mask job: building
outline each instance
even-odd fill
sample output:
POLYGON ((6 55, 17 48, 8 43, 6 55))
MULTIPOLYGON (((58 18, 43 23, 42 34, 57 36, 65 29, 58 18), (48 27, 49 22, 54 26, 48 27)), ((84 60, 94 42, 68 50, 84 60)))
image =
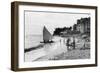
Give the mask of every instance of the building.
POLYGON ((77 31, 77 24, 74 24, 73 27, 73 31, 77 31))
POLYGON ((74 32, 75 31, 79 31, 81 33, 90 33, 90 17, 86 18, 82 18, 77 20, 77 24, 74 24, 73 27, 74 32))

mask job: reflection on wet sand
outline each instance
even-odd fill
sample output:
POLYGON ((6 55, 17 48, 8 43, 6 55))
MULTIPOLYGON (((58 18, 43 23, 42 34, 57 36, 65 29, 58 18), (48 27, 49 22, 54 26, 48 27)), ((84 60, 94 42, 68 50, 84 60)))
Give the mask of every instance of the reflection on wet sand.
POLYGON ((67 48, 64 42, 63 41, 63 40, 58 41, 60 40, 56 41, 55 43, 50 43, 46 44, 41 48, 35 50, 29 51, 31 52, 26 52, 25 55, 25 60, 26 62, 29 61, 27 62, 37 60, 42 57, 46 56, 48 58, 46 59, 51 58, 62 53, 67 52, 67 48))
POLYGON ((71 36, 70 39, 69 45, 70 43, 69 47, 66 41, 68 40, 68 38, 60 37, 56 37, 52 40, 56 41, 53 43, 49 43, 41 44, 43 45, 39 47, 34 49, 34 48, 31 50, 27 52, 25 52, 25 62, 41 61, 56 60, 66 60, 81 59, 89 59, 90 57, 90 42, 86 41, 83 39, 79 37, 77 37, 73 40, 75 40, 75 46, 74 47, 76 48, 73 48, 73 41, 72 43, 73 38, 71 36), (85 42, 85 46, 84 44, 85 42))

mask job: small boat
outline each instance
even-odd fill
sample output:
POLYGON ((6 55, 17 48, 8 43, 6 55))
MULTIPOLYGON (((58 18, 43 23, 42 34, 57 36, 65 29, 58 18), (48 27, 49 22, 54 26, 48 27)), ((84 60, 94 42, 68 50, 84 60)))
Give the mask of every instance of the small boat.
POLYGON ((45 26, 44 25, 43 32, 43 42, 39 42, 42 43, 53 43, 52 39, 53 37, 50 32, 49 32, 45 26))

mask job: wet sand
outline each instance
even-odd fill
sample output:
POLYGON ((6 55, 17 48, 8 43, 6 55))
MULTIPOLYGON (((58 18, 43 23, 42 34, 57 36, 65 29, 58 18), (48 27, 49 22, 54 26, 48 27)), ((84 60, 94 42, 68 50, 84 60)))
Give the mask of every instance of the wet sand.
POLYGON ((67 47, 63 42, 62 40, 62 42, 58 41, 54 42, 56 43, 48 44, 46 44, 41 48, 34 50, 29 51, 31 52, 26 52, 25 55, 25 62, 35 61, 42 57, 47 56, 45 57, 51 58, 55 56, 59 55, 65 52, 67 52, 67 47))
MULTIPOLYGON (((76 49, 72 49, 72 47, 69 49, 68 49, 64 40, 66 38, 57 38, 58 40, 57 39, 55 43, 47 44, 46 44, 41 48, 35 50, 31 50, 31 51, 25 53, 25 62, 41 61, 56 60, 66 60, 81 59, 89 59, 90 57, 90 49, 83 49, 79 48, 82 47, 82 42, 83 41, 79 41, 81 42, 78 46, 76 46, 76 49), (81 43, 81 46, 80 45, 81 43)), ((77 45, 78 43, 75 44, 77 45)))

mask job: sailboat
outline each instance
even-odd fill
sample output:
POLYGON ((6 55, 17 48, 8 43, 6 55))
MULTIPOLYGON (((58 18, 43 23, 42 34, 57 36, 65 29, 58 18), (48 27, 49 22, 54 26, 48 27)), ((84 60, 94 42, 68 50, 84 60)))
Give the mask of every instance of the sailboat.
POLYGON ((43 42, 40 43, 53 43, 52 38, 53 37, 50 32, 49 32, 45 26, 44 25, 43 32, 43 42))

